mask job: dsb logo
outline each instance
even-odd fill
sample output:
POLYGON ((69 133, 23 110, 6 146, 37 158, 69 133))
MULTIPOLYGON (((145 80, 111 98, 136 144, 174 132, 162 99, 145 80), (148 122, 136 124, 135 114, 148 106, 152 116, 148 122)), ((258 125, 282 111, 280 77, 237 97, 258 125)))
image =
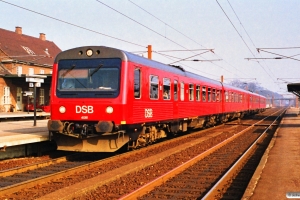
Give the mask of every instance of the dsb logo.
POLYGON ((93 113, 93 106, 87 106, 83 105, 85 106, 76 106, 76 113, 85 113, 83 114, 88 113, 93 113))

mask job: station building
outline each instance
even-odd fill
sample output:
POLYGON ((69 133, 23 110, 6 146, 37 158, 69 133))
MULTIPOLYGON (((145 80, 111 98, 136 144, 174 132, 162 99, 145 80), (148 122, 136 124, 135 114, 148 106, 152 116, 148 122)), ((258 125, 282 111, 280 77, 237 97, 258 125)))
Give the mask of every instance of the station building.
POLYGON ((14 32, 6 30, 0 28, 0 112, 14 112, 27 110, 29 104, 33 105, 33 96, 24 96, 26 91, 33 92, 33 84, 26 81, 26 76, 35 75, 43 75, 47 77, 36 89, 36 93, 37 105, 45 105, 49 104, 51 79, 52 75, 52 65, 57 54, 61 52, 60 48, 53 42, 46 40, 46 36, 44 33, 40 33, 38 38, 22 34, 22 27, 16 27, 14 32))

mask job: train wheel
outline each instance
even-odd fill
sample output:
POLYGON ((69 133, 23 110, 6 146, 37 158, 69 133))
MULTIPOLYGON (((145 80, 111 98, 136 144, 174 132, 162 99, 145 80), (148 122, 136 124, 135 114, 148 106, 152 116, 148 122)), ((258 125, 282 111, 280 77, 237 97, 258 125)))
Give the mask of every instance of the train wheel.
POLYGON ((73 134, 74 132, 75 127, 74 123, 69 123, 69 125, 67 127, 67 133, 69 134, 73 134))

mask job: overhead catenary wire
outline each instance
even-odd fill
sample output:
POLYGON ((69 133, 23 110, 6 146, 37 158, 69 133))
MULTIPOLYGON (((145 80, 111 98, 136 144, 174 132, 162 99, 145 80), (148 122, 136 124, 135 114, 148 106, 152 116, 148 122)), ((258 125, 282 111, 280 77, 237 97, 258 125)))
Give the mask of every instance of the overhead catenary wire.
MULTIPOLYGON (((199 45, 205 48, 206 48, 195 40, 183 33, 175 28, 171 26, 167 23, 157 17, 145 9, 135 3, 130 0, 127 0, 139 8, 153 17, 167 26, 179 33, 185 37, 189 39, 199 45)), ((246 75, 245 73, 229 63, 220 56, 217 54, 215 53, 213 54, 225 61, 228 65, 232 67, 237 71, 241 72, 242 74, 246 75)), ((236 75, 236 74, 228 70, 227 70, 223 67, 214 63, 212 63, 212 64, 225 70, 231 73, 232 74, 236 75)))
POLYGON ((112 36, 96 31, 88 28, 86 28, 82 26, 77 25, 73 23, 69 22, 56 18, 50 16, 33 10, 27 9, 29 8, 22 7, 12 3, 2 0, 0 0, 2 2, 19 8, 36 14, 52 19, 75 27, 88 31, 101 35, 107 37, 117 40, 127 43, 137 46, 141 47, 145 47, 145 45, 143 45, 128 41, 112 36))
MULTIPOLYGON (((250 52, 253 56, 254 57, 255 57, 254 53, 253 53, 248 45, 239 32, 229 17, 223 8, 218 1, 219 0, 216 0, 217 3, 227 18, 237 33, 242 40, 245 45, 250 52)), ((272 76, 270 75, 262 65, 260 65, 267 75, 273 80, 272 76)), ((231 7, 233 10, 232 6, 231 7)))
POLYGON ((167 37, 166 37, 160 33, 154 30, 132 18, 126 15, 119 11, 104 3, 99 0, 95 0, 99 3, 100 3, 105 6, 116 12, 125 17, 131 20, 147 29, 166 39, 179 46, 185 49, 189 49, 171 39, 167 37))

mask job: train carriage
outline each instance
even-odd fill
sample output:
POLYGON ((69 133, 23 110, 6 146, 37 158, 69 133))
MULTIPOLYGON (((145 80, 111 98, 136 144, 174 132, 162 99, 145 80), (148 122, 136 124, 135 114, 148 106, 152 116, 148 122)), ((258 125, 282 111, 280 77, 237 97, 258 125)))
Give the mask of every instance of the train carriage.
MULTIPOLYGON (((264 98, 254 94, 187 71, 178 66, 170 66, 117 49, 100 46, 89 46, 76 48, 62 52, 57 55, 53 68, 51 99, 51 118, 48 123, 51 139, 56 141, 59 150, 64 150, 98 152, 114 152, 126 144, 131 148, 136 148, 144 146, 168 135, 186 131, 190 129, 207 127, 237 117, 241 117, 246 113, 252 112, 251 99, 264 98)), ((254 104, 255 111, 265 108, 263 101, 254 104)))

